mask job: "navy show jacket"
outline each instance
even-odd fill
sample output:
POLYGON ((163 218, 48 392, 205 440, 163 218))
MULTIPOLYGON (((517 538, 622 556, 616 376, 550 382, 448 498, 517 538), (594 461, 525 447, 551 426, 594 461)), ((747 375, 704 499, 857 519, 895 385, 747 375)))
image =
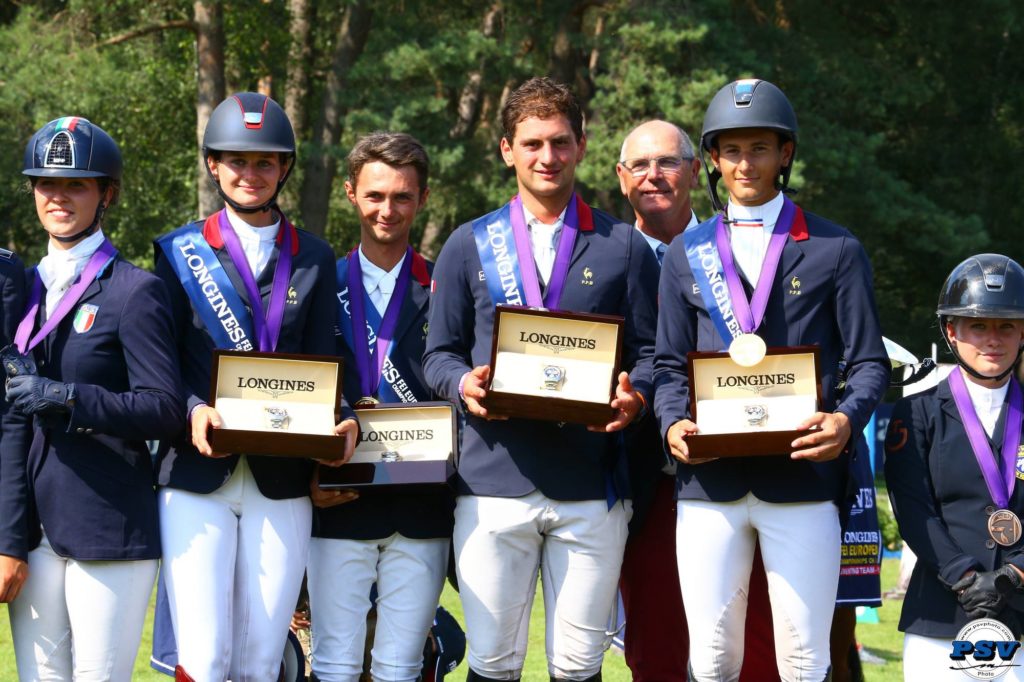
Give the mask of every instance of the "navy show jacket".
MULTIPOLYGON (((336 349, 334 335, 336 316, 334 255, 327 243, 310 233, 292 227, 292 268, 282 327, 276 351, 286 353, 333 355, 336 349)), ((187 411, 208 401, 214 343, 161 248, 156 245, 156 275, 165 281, 170 294, 175 336, 180 356, 187 411)), ((216 490, 228 481, 239 459, 240 453, 210 459, 199 454, 192 444, 190 427, 183 418, 175 437, 161 444, 158 469, 158 485, 206 494, 216 490)), ((313 464, 312 460, 284 457, 248 456, 247 460, 260 492, 271 500, 308 496, 313 464)), ((240 298, 251 314, 251 307, 243 281, 226 250, 215 217, 203 225, 203 235, 213 250, 240 298)), ((268 306, 279 249, 277 245, 257 281, 264 309, 268 306)), ((346 403, 342 405, 342 419, 354 416, 346 403)))
MULTIPOLYGON (((75 404, 70 414, 28 418, 12 407, 3 420, 4 437, 0 447, 6 489, 10 471, 25 472, 20 499, 4 497, 4 512, 14 505, 21 510, 21 536, 15 538, 15 556, 23 558, 41 541, 40 524, 56 554, 81 560, 150 560, 160 557, 160 539, 152 460, 146 441, 168 437, 179 429, 186 415, 180 397, 179 368, 173 342, 168 296, 161 280, 118 257, 94 279, 74 308, 33 351, 40 376, 76 385, 75 404), (91 322, 83 306, 95 306, 91 322), (76 326, 75 318, 81 312, 84 318, 76 326)), ((37 326, 45 317, 45 305, 41 304, 37 326)))
MULTIPOLYGON (((902 537, 918 557, 903 603, 899 630, 929 637, 953 638, 969 620, 950 587, 969 570, 990 571, 1010 562, 1024 571, 1024 540, 1006 548, 995 543, 987 531, 988 516, 995 508, 946 379, 930 390, 898 400, 890 420, 886 440, 885 473, 889 494, 902 537)), ((1024 517, 1024 449, 1018 448, 1015 486, 1007 508, 1024 517)), ((990 440, 995 455, 1000 452, 1007 414, 1005 403, 990 440)), ((1024 598, 1016 594, 1011 603, 1019 624, 1024 615, 1024 598)))
MULTIPOLYGON (((607 499, 610 474, 615 469, 621 446, 621 435, 588 432, 584 426, 515 418, 489 421, 467 413, 460 458, 457 493, 514 498, 539 490, 547 497, 560 500, 607 499)), ((580 204, 580 225, 559 307, 565 311, 619 315, 625 318, 621 369, 628 371, 633 385, 650 404, 652 392, 651 361, 657 314, 656 294, 658 261, 639 231, 604 212, 580 204)), ((435 270, 424 369, 428 383, 439 396, 461 405, 458 387, 461 377, 474 366, 490 364, 495 306, 487 287, 471 223, 458 227, 442 248, 435 270)))
MULTIPOLYGON (((448 538, 452 533, 454 501, 450 488, 440 485, 438 490, 432 491, 396 487, 389 489, 362 488, 357 500, 325 509, 314 509, 314 537, 365 540, 383 539, 397 533, 411 539, 448 538)), ((414 251, 408 293, 402 304, 388 357, 401 375, 417 402, 429 400, 433 397, 423 377, 422 358, 426 341, 430 283, 433 264, 414 251)), ((338 331, 338 351, 345 363, 344 388, 346 399, 351 405, 363 397, 354 353, 338 331)), ((338 282, 339 289, 347 286, 347 282, 338 282)))
MULTIPOLYGON (((761 326, 756 330, 768 346, 818 345, 822 388, 821 412, 841 411, 849 418, 853 438, 860 434, 888 385, 890 364, 883 345, 873 291, 871 268, 863 247, 847 229, 808 212, 798 212, 783 249, 761 326), (837 374, 841 357, 846 359, 846 389, 837 404, 837 374)), ((655 407, 664 444, 669 427, 682 419, 690 418, 686 355, 691 351, 720 351, 726 347, 705 308, 687 258, 683 235, 677 236, 666 251, 660 283, 658 331, 654 370, 656 388, 655 407)), ((765 502, 840 501, 845 494, 848 452, 829 462, 795 461, 786 456, 724 458, 695 465, 679 464, 677 471, 678 498, 734 502, 750 492, 765 502)), ((741 273, 748 300, 753 290, 741 273)))
MULTIPOLYGON (((23 264, 16 254, 6 249, 0 249, 0 348, 9 345, 13 340, 16 329, 25 308, 25 272, 23 264)), ((20 529, 25 520, 24 497, 24 475, 15 471, 11 476, 14 480, 14 490, 8 492, 3 485, 4 462, 0 459, 0 554, 12 556, 20 554, 19 543, 24 539, 24 532, 20 529)), ((5 395, 0 387, 0 418, 8 412, 9 405, 5 399, 5 395)))

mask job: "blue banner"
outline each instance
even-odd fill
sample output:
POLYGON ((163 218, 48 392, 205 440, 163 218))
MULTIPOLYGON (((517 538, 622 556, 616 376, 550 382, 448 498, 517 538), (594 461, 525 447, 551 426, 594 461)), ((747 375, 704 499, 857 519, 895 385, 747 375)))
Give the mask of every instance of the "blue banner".
POLYGON ((858 438, 856 456, 851 459, 850 472, 854 496, 844 501, 848 506, 848 519, 842 533, 840 576, 836 604, 849 606, 871 606, 876 607, 881 605, 881 585, 880 576, 883 539, 881 534, 876 505, 876 493, 867 444, 863 438, 858 438))
POLYGON ((157 241, 178 277, 186 293, 217 348, 248 351, 254 349, 251 317, 213 250, 204 238, 199 222, 195 222, 161 237, 157 241))
POLYGON ((700 224, 686 229, 683 234, 683 240, 691 270, 708 314, 726 347, 733 338, 741 334, 742 330, 733 310, 731 299, 716 241, 716 223, 719 216, 715 216, 700 224))
POLYGON ((519 259, 514 236, 510 212, 510 203, 500 209, 475 220, 472 227, 486 282, 491 297, 495 305, 502 304, 526 306, 526 299, 519 259))

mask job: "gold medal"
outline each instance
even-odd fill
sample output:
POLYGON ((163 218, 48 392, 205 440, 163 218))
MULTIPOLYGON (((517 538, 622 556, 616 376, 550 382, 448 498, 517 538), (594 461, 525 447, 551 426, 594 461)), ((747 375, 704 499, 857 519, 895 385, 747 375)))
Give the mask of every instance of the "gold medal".
POLYGON ((728 352, 732 360, 738 365, 745 367, 752 367, 758 364, 764 359, 767 350, 765 342, 758 335, 750 333, 744 333, 734 338, 729 345, 728 352))
POLYGON ((1004 509, 995 511, 988 519, 987 527, 991 538, 997 543, 1005 547, 1014 546, 1022 537, 1022 524, 1017 515, 1011 511, 1004 509))
POLYGON ((369 396, 365 396, 358 399, 353 407, 366 407, 376 405, 381 403, 378 399, 369 396))

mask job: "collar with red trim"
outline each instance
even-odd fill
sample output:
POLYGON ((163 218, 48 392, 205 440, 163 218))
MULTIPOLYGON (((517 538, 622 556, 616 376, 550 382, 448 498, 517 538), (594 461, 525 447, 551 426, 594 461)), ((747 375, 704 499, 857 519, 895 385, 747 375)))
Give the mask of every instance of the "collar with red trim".
MULTIPOLYGON (((217 249, 224 249, 224 243, 219 224, 219 211, 208 217, 204 222, 203 231, 204 238, 211 247, 217 249)), ((282 213, 281 215, 282 226, 291 231, 292 255, 297 255, 299 251, 299 237, 296 229, 287 219, 282 213)), ((283 231, 279 230, 275 242, 279 248, 283 240, 283 231)))
MULTIPOLYGON (((421 286, 425 287, 430 286, 431 280, 425 259, 414 249, 411 264, 411 275, 418 281, 421 286)), ((351 248, 347 255, 350 255, 359 248, 358 246, 351 248)))
POLYGON ((790 231, 790 235, 794 241, 804 241, 809 239, 809 234, 805 216, 802 210, 799 206, 795 205, 795 210, 793 220, 790 231))
POLYGON ((414 250, 412 259, 411 274, 419 282, 421 286, 426 287, 430 285, 430 277, 427 266, 426 261, 418 252, 414 250))
POLYGON ((576 201, 577 213, 579 224, 578 229, 583 232, 589 232, 594 230, 594 226, 593 213, 591 208, 578 194, 574 194, 576 201))

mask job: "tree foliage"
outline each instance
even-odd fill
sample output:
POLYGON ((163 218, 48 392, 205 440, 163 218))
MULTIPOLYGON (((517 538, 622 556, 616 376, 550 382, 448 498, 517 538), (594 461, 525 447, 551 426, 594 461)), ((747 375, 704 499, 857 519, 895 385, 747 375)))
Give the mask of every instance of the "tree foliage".
MULTIPOLYGON (((359 227, 343 194, 344 156, 360 134, 379 129, 407 131, 422 140, 432 157, 431 199, 413 237, 434 254, 452 228, 511 197, 516 183, 498 155, 501 103, 510 90, 531 75, 551 74, 570 82, 583 99, 588 116, 588 155, 578 173, 580 192, 601 207, 629 218, 613 172, 622 139, 632 126, 654 116, 676 122, 698 140, 704 108, 717 89, 736 77, 762 77, 781 85, 794 103, 801 126, 794 181, 802 206, 850 227, 864 242, 872 260, 885 333, 923 355, 936 337, 932 311, 941 280, 954 264, 971 253, 990 250, 1024 258, 1011 199, 1023 180, 1020 78, 1024 57, 1018 49, 1024 9, 1009 0, 982 0, 971 5, 891 2, 823 3, 806 0, 548 0, 472 2, 265 0, 207 0, 222 9, 226 91, 264 89, 284 104, 291 84, 301 162, 281 203, 297 223, 325 233, 340 255, 356 243, 359 227), (346 16, 352 24, 359 8, 372 13, 361 43, 339 67, 337 57, 346 16), (301 161, 319 155, 337 165, 330 178, 301 161), (311 196, 325 204, 322 214, 306 213, 311 196), (318 118, 337 134, 317 135, 318 118)), ((193 3, 180 0, 27 0, 0 3, 0 142, 0 206, 4 241, 33 262, 45 249, 20 170, 23 146, 36 128, 59 115, 84 115, 109 131, 122 146, 126 163, 123 201, 110 212, 106 229, 129 258, 148 265, 153 236, 197 217, 197 189, 206 182, 196 165, 197 49, 193 3)), ((699 214, 708 215, 710 203, 702 192, 694 199, 699 214)))

